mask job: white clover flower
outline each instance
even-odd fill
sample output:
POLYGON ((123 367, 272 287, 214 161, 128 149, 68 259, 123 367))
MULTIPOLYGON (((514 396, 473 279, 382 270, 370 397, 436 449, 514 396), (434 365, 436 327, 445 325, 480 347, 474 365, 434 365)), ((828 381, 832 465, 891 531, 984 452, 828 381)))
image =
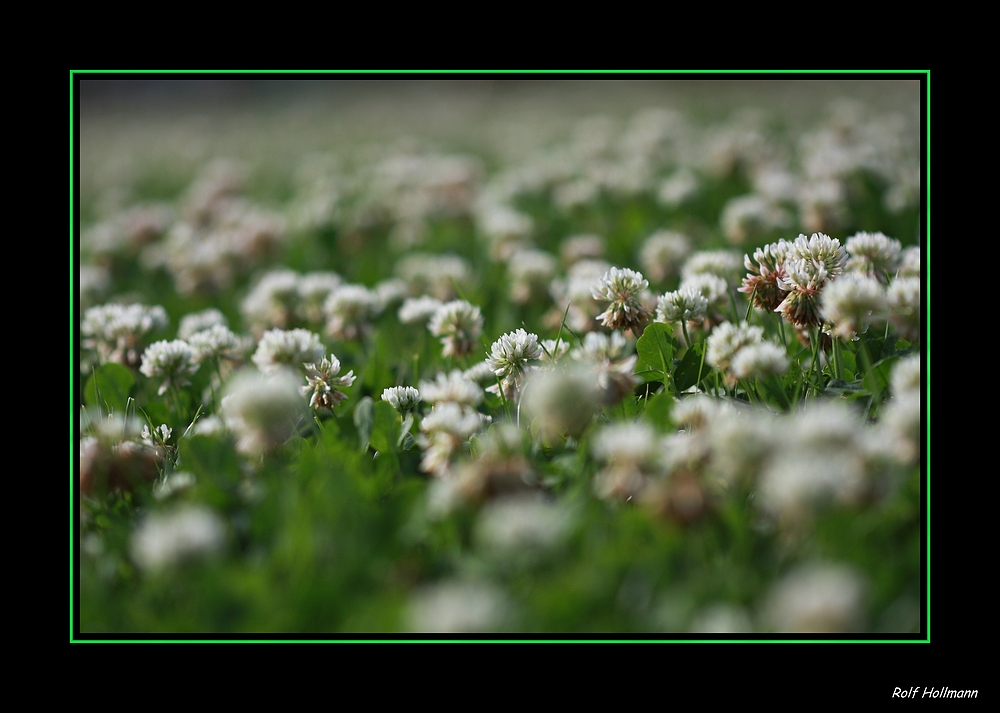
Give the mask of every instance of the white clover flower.
POLYGON ((324 304, 324 313, 327 319, 326 331, 332 337, 339 340, 355 340, 367 334, 370 329, 370 322, 379 314, 379 302, 377 294, 362 285, 351 284, 338 287, 332 291, 324 304))
POLYGON ((655 321, 660 323, 691 322, 698 322, 703 320, 707 312, 709 300, 698 291, 690 286, 673 292, 668 292, 658 298, 655 321))
POLYGON ((537 335, 519 329, 501 336, 492 346, 487 362, 494 373, 500 380, 506 398, 513 398, 522 383, 525 372, 530 368, 529 362, 540 360, 542 354, 537 335))
POLYGON ((626 463, 639 465, 648 462, 656 455, 658 443, 652 426, 644 422, 616 423, 606 425, 595 434, 591 447, 594 457, 606 463, 626 463))
POLYGON ((298 297, 298 302, 296 308, 296 314, 299 318, 312 325, 322 324, 325 320, 324 306, 331 293, 344 284, 340 274, 330 271, 316 271, 306 273, 299 278, 296 286, 298 297))
POLYGON ((902 253, 900 266, 896 277, 913 277, 920 278, 921 256, 920 246, 913 246, 905 249, 902 253))
POLYGON ((681 168, 662 182, 657 193, 657 199, 660 204, 668 207, 675 208, 695 197, 700 189, 699 180, 689 168, 681 168))
POLYGON ((902 265, 902 247, 898 240, 890 238, 879 232, 874 233, 860 232, 847 239, 845 246, 847 252, 850 256, 846 265, 847 269, 873 278, 885 285, 888 281, 887 274, 892 274, 902 265))
POLYGON ((713 275, 723 280, 727 286, 734 281, 734 277, 741 272, 742 261, 738 253, 730 250, 703 250, 694 253, 686 260, 681 270, 682 278, 686 279, 699 275, 713 275))
POLYGON ((563 239, 560 245, 560 257, 564 265, 571 265, 585 259, 602 258, 605 253, 605 240, 597 235, 586 234, 567 237, 563 239))
POLYGON ((495 375, 488 362, 485 360, 476 364, 463 372, 465 378, 482 386, 484 385, 495 384, 495 375))
POLYGON ((397 386, 384 389, 381 399, 392 406, 396 410, 402 413, 415 409, 419 404, 421 400, 420 392, 416 388, 409 386, 397 386))
POLYGON ((746 346, 737 351, 731 362, 731 372, 737 379, 758 378, 763 379, 770 376, 778 376, 787 372, 789 361, 784 348, 771 342, 761 342, 763 343, 746 346))
POLYGON ((181 319, 178 331, 178 338, 191 342, 190 341, 191 336, 198 332, 209 329, 217 325, 228 326, 228 321, 221 311, 215 308, 210 308, 199 312, 187 314, 181 319))
POLYGON ((455 369, 448 374, 438 373, 434 382, 424 380, 419 383, 419 391, 423 401, 434 404, 445 402, 452 402, 472 406, 478 406, 483 400, 483 390, 478 384, 466 378, 461 370, 455 369))
POLYGON ((435 336, 440 337, 443 348, 442 355, 448 357, 463 357, 473 352, 481 335, 484 322, 480 308, 464 300, 455 300, 441 305, 433 314, 428 325, 429 331, 435 336))
POLYGON ((876 279, 860 274, 848 273, 833 281, 823 290, 821 298, 822 318, 833 325, 831 335, 849 340, 857 333, 863 332, 868 325, 883 318, 886 307, 885 287, 876 279))
POLYGON ((739 350, 745 347, 761 343, 763 339, 763 327, 740 324, 739 326, 726 322, 717 326, 708 337, 706 354, 705 358, 707 363, 724 371, 728 371, 732 361, 739 350))
POLYGON ((396 266, 396 274, 410 285, 410 294, 429 294, 443 301, 453 300, 456 296, 455 289, 456 284, 463 287, 469 284, 472 278, 471 268, 464 259, 454 254, 436 255, 421 253, 414 253, 403 258, 396 266))
POLYGON ((299 299, 298 287, 299 273, 286 268, 280 268, 265 273, 242 301, 240 309, 245 319, 253 328, 254 334, 258 334, 260 329, 273 328, 283 328, 289 325, 295 312, 299 299))
POLYGON ((548 253, 538 250, 520 250, 512 255, 507 265, 508 275, 510 282, 510 297, 514 303, 523 305, 543 295, 547 284, 555 274, 557 267, 557 260, 548 253))
POLYGON ((598 316, 604 326, 614 330, 621 329, 637 330, 649 319, 650 311, 641 302, 639 298, 640 293, 648 288, 648 281, 639 273, 627 268, 612 267, 591 290, 592 297, 596 300, 610 303, 607 310, 598 316))
POLYGON ((306 374, 307 386, 301 387, 302 396, 310 395, 309 406, 315 409, 323 408, 332 410, 342 401, 349 397, 338 389, 351 386, 356 379, 352 370, 342 376, 338 376, 341 366, 339 359, 332 355, 329 359, 325 357, 318 363, 305 363, 304 367, 306 374))
POLYGON ((866 582, 855 569, 844 565, 817 562, 801 566, 787 575, 775 585, 768 597, 764 610, 765 618, 773 630, 782 633, 847 633, 861 631, 863 626, 862 612, 866 590, 866 582))
POLYGON ((579 361, 608 361, 616 359, 622 355, 627 344, 626 338, 619 332, 612 332, 610 335, 598 332, 586 333, 582 345, 572 351, 571 357, 579 361))
POLYGON ((161 306, 108 304, 89 308, 85 313, 81 328, 84 347, 96 350, 102 362, 115 362, 134 367, 139 364, 143 343, 152 332, 165 328, 169 322, 165 309, 161 306))
POLYGON ((444 303, 433 297, 427 295, 416 298, 406 298, 398 311, 398 319, 403 324, 410 324, 417 323, 426 324, 434 314, 444 303))
POLYGON ((480 513, 476 526, 476 540, 481 547, 492 554, 507 557, 519 557, 554 546, 566 535, 571 521, 567 510, 549 502, 535 493, 529 493, 504 497, 488 503, 480 513))
POLYGON ((531 420, 533 429, 537 428, 543 437, 551 443, 560 442, 564 436, 578 438, 589 424, 601 400, 592 370, 575 364, 567 368, 557 368, 538 370, 528 375, 524 384, 522 406, 525 417, 531 420))
POLYGON ((889 286, 887 292, 887 302, 889 313, 889 319, 897 335, 901 338, 911 342, 920 341, 922 326, 920 319, 921 309, 920 279, 911 277, 895 279, 889 286))
POLYGON ((730 284, 720 276, 709 273, 690 274, 683 278, 677 291, 684 290, 699 294, 706 299, 708 308, 719 308, 728 304, 730 284))
POLYGON ((569 342, 564 339, 560 338, 556 340, 549 339, 540 341, 543 353, 541 357, 542 362, 553 363, 558 361, 562 355, 566 354, 570 348, 569 342))
POLYGON ((452 460, 456 454, 464 450, 471 436, 484 427, 483 416, 470 407, 452 402, 443 402, 436 405, 430 414, 424 417, 420 425, 421 433, 418 443, 424 450, 424 456, 421 462, 421 469, 438 477, 446 477, 450 471, 452 460))
POLYGON ((920 393, 923 385, 921 373, 921 360, 919 354, 916 354, 899 359, 893 369, 891 376, 891 392, 894 396, 899 397, 908 393, 920 393))
POLYGON ((648 237, 640 250, 640 262, 645 272, 655 282, 660 282, 667 278, 677 274, 682 264, 690 254, 691 248, 689 239, 684 235, 675 231, 661 230, 648 237))
POLYGON ((199 364, 194 363, 194 354, 190 345, 182 340, 167 341, 163 340, 150 345, 143 354, 140 372, 148 377, 163 377, 164 380, 158 391, 158 395, 162 395, 171 387, 189 386, 191 382, 186 377, 198 371, 199 364))
POLYGON ((131 554, 134 561, 144 570, 155 573, 191 557, 203 556, 219 551, 225 542, 225 525, 221 517, 212 510, 202 505, 186 504, 166 512, 154 512, 141 522, 134 533, 131 544, 131 554))
POLYGON ((800 234, 793 243, 791 258, 801 260, 811 265, 822 266, 827 277, 834 278, 842 274, 846 266, 848 259, 847 251, 840 243, 840 241, 822 233, 814 233, 808 238, 800 234))
POLYGON ((720 217, 720 224, 728 242, 732 244, 741 244, 752 238, 758 237, 777 229, 786 228, 791 225, 792 219, 788 212, 774 201, 761 194, 751 194, 732 198, 723 207, 720 217))
POLYGON ((722 414, 730 412, 733 408, 727 403, 703 394, 693 394, 682 399, 673 406, 671 413, 671 418, 675 424, 693 431, 698 431, 707 428, 711 422, 722 414))
POLYGON ((237 436, 236 450, 249 455, 259 455, 272 450, 286 441, 294 434, 297 422, 306 415, 306 405, 300 392, 301 378, 287 368, 277 367, 266 375, 251 369, 246 369, 236 374, 228 383, 221 404, 220 412, 228 429, 237 436))
POLYGON ((785 276, 784 269, 785 264, 792 252, 793 244, 782 239, 777 242, 756 249, 752 258, 748 255, 744 255, 744 264, 748 272, 747 276, 743 281, 739 291, 752 297, 755 307, 775 312, 786 296, 786 291, 780 285, 779 280, 785 276))
POLYGON ((325 357, 325 349, 319 335, 304 329, 285 330, 273 329, 263 333, 252 359, 262 373, 270 373, 286 366, 297 368, 303 364, 320 362, 325 357))
POLYGON ((199 364, 209 361, 223 358, 234 360, 242 359, 252 345, 252 341, 239 336, 232 332, 229 328, 222 324, 216 324, 208 328, 196 332, 189 337, 189 342, 194 354, 193 358, 194 362, 199 364))
POLYGON ((510 615, 510 604, 501 590, 490 584, 453 581, 442 583, 420 590, 414 594, 407 608, 407 628, 412 632, 443 633, 483 632, 496 631, 510 615))
POLYGON ((373 289, 377 297, 378 303, 378 312, 381 313, 390 306, 402 301, 407 297, 409 288, 406 282, 398 278, 389 278, 376 283, 373 289))

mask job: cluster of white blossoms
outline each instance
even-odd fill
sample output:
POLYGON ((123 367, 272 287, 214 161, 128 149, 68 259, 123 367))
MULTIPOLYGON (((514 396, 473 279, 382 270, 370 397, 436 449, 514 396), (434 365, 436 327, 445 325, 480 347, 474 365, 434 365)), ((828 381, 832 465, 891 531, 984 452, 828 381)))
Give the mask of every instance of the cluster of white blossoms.
POLYGON ((691 251, 690 240, 684 235, 675 231, 661 230, 650 236, 644 243, 640 253, 640 261, 645 272, 654 282, 658 283, 677 274, 682 264, 688 257, 691 251))
POLYGON ((420 381, 419 386, 419 392, 423 401, 434 404, 446 402, 456 403, 472 407, 478 406, 482 402, 483 396, 483 389, 476 383, 465 376, 462 371, 455 369, 448 374, 438 373, 434 381, 420 381))
POLYGON ((697 290, 689 286, 661 295, 658 299, 655 321, 663 323, 690 322, 698 322, 703 320, 708 310, 709 300, 697 290))
POLYGON ((849 273, 834 281, 822 292, 821 307, 824 320, 831 325, 830 334, 850 341, 856 333, 863 332, 868 325, 874 322, 883 320, 887 304, 885 288, 878 279, 861 274, 849 273))
POLYGON ((115 362, 134 367, 138 365, 144 343, 150 334, 165 328, 169 322, 165 309, 161 306, 149 307, 137 304, 125 305, 112 303, 89 308, 85 313, 81 326, 84 347, 95 350, 101 362, 115 362))
MULTIPOLYGON (((503 335, 492 345, 490 354, 487 359, 487 363, 500 383, 505 398, 515 400, 527 372, 532 367, 531 363, 541 359, 542 351, 536 334, 526 332, 523 328, 503 335)), ((500 393, 495 384, 487 390, 493 393, 500 393)))
POLYGON ((400 323, 405 324, 426 324, 435 313, 443 304, 443 302, 431 296, 425 295, 417 298, 407 297, 403 302, 397 313, 400 323))
POLYGON ((324 303, 323 310, 326 320, 326 333, 335 339, 348 341, 358 339, 370 333, 372 320, 376 318, 381 310, 377 293, 361 285, 352 284, 340 286, 332 290, 324 303))
POLYGON ((285 366, 297 368, 306 363, 317 364, 325 357, 325 348, 320 339, 319 335, 304 329, 285 330, 273 329, 263 333, 252 359, 262 373, 271 373, 285 366))
POLYGON ((242 453, 253 456, 258 456, 272 450, 286 441, 293 435, 298 422, 306 416, 306 404, 302 397, 299 377, 289 369, 278 366, 264 374, 252 369, 246 369, 238 373, 227 383, 225 396, 221 400, 220 413, 228 429, 237 436, 236 449, 242 453))
POLYGON ((225 543, 225 522, 215 511, 201 505, 187 504, 177 506, 170 511, 152 513, 139 524, 132 538, 131 545, 131 557, 142 569, 154 573, 175 565, 186 559, 206 556, 219 551, 225 543))
POLYGON ((333 409, 342 401, 348 398, 340 389, 351 386, 355 380, 353 369, 343 376, 339 376, 341 365, 339 359, 333 355, 329 358, 324 357, 320 363, 307 363, 303 365, 306 375, 307 386, 301 387, 301 394, 310 396, 309 406, 314 409, 333 409))
POLYGON ((200 365, 195 362, 195 354, 190 345, 182 339, 170 341, 163 340, 150 345, 143 353, 140 372, 149 378, 162 377, 164 380, 158 391, 158 395, 163 395, 169 388, 187 386, 191 383, 186 377, 191 375, 198 371, 200 365))
POLYGON ((847 262, 847 269, 872 277, 883 284, 887 284, 890 276, 902 265, 902 247, 898 240, 890 238, 879 232, 874 233, 860 232, 847 239, 845 246, 847 252, 850 256, 847 262))
POLYGON ((634 375, 634 369, 638 358, 636 354, 624 357, 627 341, 623 333, 615 331, 609 335, 597 332, 586 333, 582 344, 570 352, 570 357, 583 366, 593 380, 596 387, 600 403, 607 405, 617 404, 640 383, 640 378, 634 375))
POLYGON ((416 409, 419 405, 421 401, 421 397, 420 392, 416 388, 409 386, 398 386, 385 388, 381 396, 382 401, 388 403, 396 410, 403 413, 416 409))
POLYGON ((631 330, 638 333, 650 317, 650 311, 641 301, 640 294, 648 288, 648 281, 643 278, 642 274, 627 268, 612 267, 592 289, 592 296, 596 300, 610 303, 606 310, 598 317, 604 326, 614 330, 631 330))
POLYGON ((463 300, 454 300, 443 304, 435 310, 428 324, 428 328, 432 335, 440 337, 443 348, 442 354, 446 357, 460 358, 472 353, 475 349, 482 334, 484 321, 479 307, 463 300))
POLYGON ((421 462, 421 469, 438 477, 446 477, 450 470, 451 462, 456 455, 463 451, 472 435, 480 431, 484 426, 485 417, 469 406, 453 402, 443 402, 436 405, 432 411, 421 421, 420 428, 422 433, 417 443, 424 449, 424 456, 421 462))

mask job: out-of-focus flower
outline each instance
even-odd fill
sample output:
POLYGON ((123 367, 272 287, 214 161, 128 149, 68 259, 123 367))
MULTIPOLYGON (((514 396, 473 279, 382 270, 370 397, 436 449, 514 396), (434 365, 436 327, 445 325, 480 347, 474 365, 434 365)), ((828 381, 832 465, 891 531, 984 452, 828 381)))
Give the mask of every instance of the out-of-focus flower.
POLYGON ((214 308, 210 308, 201 311, 187 314, 181 319, 178 330, 178 338, 186 341, 190 341, 191 336, 198 332, 209 329, 217 325, 228 326, 228 322, 226 318, 220 310, 214 308))
POLYGON ((913 342, 917 342, 921 339, 922 325, 920 319, 921 309, 920 279, 911 277, 895 279, 889 286, 887 292, 887 304, 889 312, 889 321, 900 338, 913 342))
POLYGON ((520 250, 512 255, 507 265, 508 275, 510 282, 510 297, 514 303, 524 305, 545 295, 547 285, 555 273, 557 266, 556 259, 548 253, 538 250, 520 250))
POLYGON ((465 448, 471 436, 483 428, 483 417, 472 408, 452 402, 444 402, 435 406, 432 412, 422 419, 420 426, 422 433, 418 442, 424 450, 424 457, 421 462, 421 469, 438 477, 445 477, 449 474, 452 458, 465 448))
POLYGON ((884 319, 885 305, 885 291, 881 283, 874 278, 859 274, 848 273, 833 281, 823 290, 821 302, 822 318, 832 325, 831 335, 849 340, 857 333, 863 332, 871 323, 884 319))
POLYGON ((259 455, 272 450, 286 441, 294 434, 297 422, 306 415, 306 404, 300 392, 300 378, 287 368, 277 367, 267 375, 251 369, 238 372, 227 385, 226 393, 221 402, 221 414, 227 426, 238 438, 236 447, 240 452, 250 455, 259 455))
POLYGON ((778 345, 767 341, 750 345, 740 348, 732 359, 730 367, 732 373, 737 379, 756 378, 764 379, 770 376, 778 376, 786 372, 790 363, 785 349, 778 345))
POLYGON ((745 347, 761 343, 763 339, 763 327, 742 324, 737 326, 727 322, 716 327, 709 336, 707 343, 706 359, 707 363, 724 371, 728 371, 732 362, 738 351, 745 347))
POLYGON ((422 400, 434 404, 445 402, 451 402, 476 407, 483 401, 483 390, 478 384, 466 378, 461 370, 453 370, 448 374, 438 373, 434 381, 420 381, 419 390, 422 400))
POLYGON ((162 395, 172 387, 188 386, 191 382, 186 377, 195 373, 199 368, 199 364, 194 362, 194 354, 190 345, 182 340, 167 341, 163 340, 150 345, 143 354, 140 372, 149 377, 163 377, 164 380, 158 391, 158 395, 162 395))
POLYGON ((83 337, 83 346, 95 350, 101 362, 116 362, 132 367, 138 366, 145 341, 151 333, 166 327, 168 319, 165 309, 161 306, 148 307, 136 304, 131 305, 107 304, 90 308, 85 312, 81 330, 83 337))
POLYGON ((601 396, 596 385, 593 371, 581 365, 573 365, 568 368, 543 369, 530 373, 523 388, 522 408, 526 418, 531 419, 533 429, 537 429, 549 443, 556 443, 566 436, 578 438, 589 424, 601 401, 601 396))
POLYGON ((689 239, 684 235, 675 231, 661 230, 648 237, 642 247, 640 254, 640 261, 645 272, 656 284, 679 273, 681 266, 690 254, 691 248, 689 239))
POLYGON ((845 247, 849 257, 846 268, 875 279, 884 285, 888 283, 888 277, 898 269, 902 261, 902 248, 899 241, 888 237, 880 232, 872 233, 860 232, 847 239, 845 247))
POLYGON ((801 566, 787 575, 772 589, 764 608, 764 616, 772 629, 781 633, 845 633, 862 631, 864 626, 863 609, 866 587, 865 581, 853 568, 843 565, 817 562, 801 566))
POLYGON ((415 298, 406 298, 398 311, 398 318, 401 323, 406 324, 421 323, 425 325, 443 304, 440 300, 426 295, 415 298))
POLYGON ((355 340, 367 335, 371 328, 371 321, 379 314, 379 300, 375 293, 362 285, 343 285, 331 291, 324 305, 324 310, 327 320, 326 332, 332 337, 339 340, 355 340))
POLYGON ((485 632, 496 631, 510 615, 510 605, 500 590, 486 583, 466 583, 455 581, 442 583, 416 592, 408 606, 408 629, 413 632, 444 633, 485 632))
POLYGON ((325 357, 325 349, 318 334, 302 329, 287 330, 273 329, 264 333, 252 358, 261 372, 270 373, 286 366, 297 368, 306 363, 319 363, 325 357))
POLYGON ((331 358, 324 357, 318 364, 312 363, 303 364, 306 374, 307 386, 301 387, 301 391, 304 396, 310 395, 309 406, 315 409, 328 409, 332 410, 342 401, 349 397, 339 389, 352 386, 356 378, 352 370, 342 376, 338 376, 341 366, 339 359, 331 354, 331 358))
POLYGON ((639 273, 630 269, 612 267, 591 290, 594 299, 610 303, 607 309, 599 317, 603 325, 611 329, 617 329, 638 331, 649 319, 650 311, 641 303, 639 296, 642 291, 648 288, 648 281, 639 273))
POLYGON ((154 512, 139 524, 132 539, 131 550, 132 557, 142 569, 154 573, 179 563, 184 559, 211 554, 220 550, 225 542, 225 525, 220 516, 207 507, 193 504, 184 504, 166 512, 154 512))
POLYGON ((461 358, 473 352, 481 335, 484 321, 479 307, 463 300, 455 300, 441 305, 433 314, 427 327, 433 335, 441 338, 443 356, 461 358))

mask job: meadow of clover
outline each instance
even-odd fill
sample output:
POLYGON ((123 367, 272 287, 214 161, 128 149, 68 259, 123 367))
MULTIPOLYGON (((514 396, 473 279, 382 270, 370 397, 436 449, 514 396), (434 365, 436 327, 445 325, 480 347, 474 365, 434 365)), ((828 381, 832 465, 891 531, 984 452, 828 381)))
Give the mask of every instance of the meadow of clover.
POLYGON ((712 82, 605 82, 357 82, 334 86, 333 94, 276 91, 254 101, 82 105, 78 148, 79 269, 75 286, 73 531, 80 633, 178 633, 209 636, 278 632, 353 637, 366 634, 550 637, 554 634, 787 637, 807 633, 910 634, 921 630, 921 512, 924 476, 922 235, 919 83, 901 80, 864 93, 864 83, 815 82, 802 97, 777 80, 723 102, 712 82))

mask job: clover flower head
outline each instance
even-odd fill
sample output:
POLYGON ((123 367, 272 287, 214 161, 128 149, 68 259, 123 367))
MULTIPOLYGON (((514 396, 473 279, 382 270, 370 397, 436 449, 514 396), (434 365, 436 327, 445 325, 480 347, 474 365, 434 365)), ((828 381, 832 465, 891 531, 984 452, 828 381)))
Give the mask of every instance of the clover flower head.
POLYGON ((782 239, 775 243, 756 249, 752 258, 746 254, 744 258, 744 264, 748 273, 738 291, 752 296, 755 307, 771 311, 776 310, 786 295, 786 291, 781 288, 779 280, 784 277, 784 266, 792 251, 793 244, 782 239))
POLYGON ((598 317, 604 326, 614 330, 621 329, 638 330, 649 318, 650 310, 641 303, 639 295, 648 288, 648 282, 640 273, 627 268, 612 267, 591 290, 592 297, 596 300, 610 303, 607 309, 598 317))
POLYGON ((157 393, 162 396, 169 388, 191 385, 186 377, 196 372, 200 365, 194 362, 194 353, 190 345, 183 340, 175 340, 171 341, 163 340, 150 345, 143 353, 140 372, 148 377, 165 377, 157 393))
POLYGON ((741 261, 738 253, 728 250, 704 250, 693 253, 682 266, 681 274, 683 278, 689 278, 694 276, 707 274, 716 276, 724 280, 727 285, 740 270, 741 261))
POLYGON ((153 572, 159 571, 190 557, 203 556, 216 552, 223 546, 225 539, 225 527, 222 518, 209 508, 200 505, 186 504, 169 511, 150 514, 137 528, 131 542, 131 556, 142 569, 153 572))
POLYGON ((567 353, 570 349, 570 343, 564 339, 560 338, 555 340, 551 339, 540 341, 543 353, 540 358, 543 362, 550 363, 558 362, 561 356, 567 353))
POLYGON ((296 307, 296 314, 299 318, 312 325, 318 325, 324 322, 324 306, 331 293, 343 284, 343 280, 339 274, 331 271, 317 271, 304 274, 297 280, 297 287, 298 303, 296 307))
MULTIPOLYGON (((501 336, 493 345, 487 361, 496 376, 500 379, 506 398, 512 398, 519 388, 525 373, 530 368, 529 362, 540 360, 542 354, 537 335, 519 329, 501 336)), ((496 392, 495 386, 488 390, 496 392)))
POLYGON ((442 305, 434 312, 428 324, 429 331, 435 336, 440 337, 443 348, 442 354, 447 357, 463 357, 473 352, 481 334, 484 322, 480 308, 464 300, 453 300, 442 305))
POLYGON ((472 435, 483 429, 484 423, 483 416, 468 406, 452 402, 443 402, 436 405, 430 414, 423 418, 420 427, 422 433, 417 443, 424 449, 424 456, 421 462, 421 469, 438 477, 446 477, 450 471, 452 460, 457 453, 463 451, 472 435))
POLYGON ((640 250, 640 261, 644 270, 654 282, 659 282, 677 273, 681 265, 687 258, 691 251, 690 240, 684 235, 675 231, 661 230, 648 237, 640 250))
POLYGON ((417 298, 406 298, 398 311, 398 319, 403 324, 408 324, 419 323, 426 324, 428 321, 443 304, 441 301, 433 297, 425 295, 417 298))
POLYGON ((902 248, 899 241, 886 236, 880 232, 872 233, 860 232, 847 239, 845 247, 849 257, 845 268, 875 278, 885 285, 888 281, 887 274, 894 273, 900 266, 902 262, 902 248))
POLYGON ((298 285, 300 277, 298 273, 286 268, 279 268, 265 273, 243 300, 240 307, 241 312, 246 320, 254 329, 254 334, 260 334, 259 329, 272 328, 284 328, 290 324, 299 300, 298 285))
POLYGON ((420 381, 419 389, 422 400, 434 404, 445 402, 452 402, 475 407, 483 401, 483 390, 478 384, 466 378, 461 370, 455 369, 448 374, 438 373, 434 382, 428 381, 420 381))
POLYGON ((252 369, 245 369, 238 373, 228 382, 220 408, 220 412, 227 428, 237 436, 236 448, 239 452, 249 455, 259 455, 272 450, 284 442, 294 434, 297 421, 305 415, 306 405, 300 392, 301 378, 289 369, 278 366, 266 375, 252 369))
POLYGON ((479 362, 463 372, 465 378, 480 385, 495 384, 495 375, 488 362, 485 360, 479 362))
POLYGON ((102 362, 115 362, 134 367, 139 363, 144 341, 152 332, 165 328, 169 322, 165 309, 161 306, 149 307, 137 304, 125 305, 111 303, 90 308, 85 312, 80 331, 84 337, 83 346, 96 350, 102 362))
POLYGON ((553 277, 557 268, 557 261, 552 255, 543 251, 533 250, 519 250, 512 255, 507 265, 508 276, 510 280, 510 294, 512 301, 518 304, 526 304, 544 294, 546 285, 553 277))
POLYGON ((848 260, 847 252, 838 239, 834 239, 823 233, 814 233, 808 238, 800 234, 793 243, 792 253, 791 257, 807 263, 816 265, 816 271, 821 264, 825 273, 829 278, 838 277, 844 270, 848 260))
POLYGON ((902 251, 899 269, 897 273, 897 277, 920 277, 921 259, 921 252, 919 246, 911 246, 902 251))
POLYGON ((706 362, 724 371, 728 370, 733 359, 739 350, 745 347, 761 343, 763 339, 763 327, 740 324, 739 326, 726 322, 717 326, 709 336, 707 341, 706 362))
POLYGON ((891 392, 894 396, 899 397, 908 393, 920 393, 922 388, 921 367, 920 354, 915 354, 898 360, 891 374, 891 392))
POLYGON ((387 388, 382 392, 381 399, 392 406, 396 410, 402 413, 415 409, 419 404, 421 400, 420 392, 416 388, 409 386, 398 386, 387 388))
POLYGON ((798 567, 774 586, 768 597, 764 615, 773 630, 784 633, 823 633, 852 632, 859 631, 866 591, 866 582, 854 568, 845 565, 821 562, 816 562, 798 567))
POLYGON ((691 291, 701 295, 706 299, 708 308, 721 306, 727 301, 729 293, 729 283, 723 278, 711 273, 696 273, 684 277, 680 283, 679 290, 691 291))
POLYGON ((822 292, 821 307, 823 319, 833 325, 830 333, 834 336, 849 340, 857 333, 861 332, 872 322, 882 317, 886 306, 885 289, 877 279, 862 274, 848 273, 828 285, 822 292))
POLYGON ((363 285, 351 284, 338 287, 329 294, 323 309, 327 319, 326 331, 332 337, 339 340, 354 340, 366 334, 370 329, 370 322, 379 314, 379 303, 377 294, 363 285))
POLYGON ((341 368, 341 364, 338 358, 332 355, 329 359, 325 357, 318 363, 307 363, 303 365, 306 373, 307 386, 300 387, 303 396, 310 395, 309 406, 314 409, 333 409, 342 401, 349 397, 338 389, 351 386, 356 379, 352 370, 342 376, 337 376, 341 368))
POLYGON ((319 362, 324 358, 325 350, 319 335, 304 329, 285 330, 273 329, 263 333, 252 359, 262 373, 271 373, 284 366, 298 367, 303 364, 309 363, 314 364, 319 362))
POLYGON ((709 300, 699 292, 691 287, 686 287, 673 292, 668 292, 658 298, 655 322, 670 323, 685 321, 690 322, 698 322, 703 320, 707 312, 709 300))
POLYGON ((242 359, 247 351, 252 347, 252 339, 238 336, 223 324, 216 324, 208 328, 198 331, 191 335, 188 340, 194 354, 193 361, 199 364, 212 360, 224 358, 234 360, 242 359))
POLYGON ((178 338, 189 341, 191 336, 198 332, 209 329, 217 325, 228 326, 228 321, 221 311, 215 308, 211 308, 201 311, 188 314, 181 319, 178 330, 178 338))
POLYGON ((921 334, 920 309, 921 305, 920 296, 920 279, 913 277, 905 277, 894 280, 889 286, 887 292, 887 302, 889 313, 889 320, 898 336, 912 342, 919 341, 921 334))
POLYGON ((731 360, 731 372, 737 379, 756 378, 765 378, 769 376, 779 376, 787 371, 789 364, 789 360, 784 349, 779 345, 767 341, 757 344, 749 345, 738 350, 731 360))

